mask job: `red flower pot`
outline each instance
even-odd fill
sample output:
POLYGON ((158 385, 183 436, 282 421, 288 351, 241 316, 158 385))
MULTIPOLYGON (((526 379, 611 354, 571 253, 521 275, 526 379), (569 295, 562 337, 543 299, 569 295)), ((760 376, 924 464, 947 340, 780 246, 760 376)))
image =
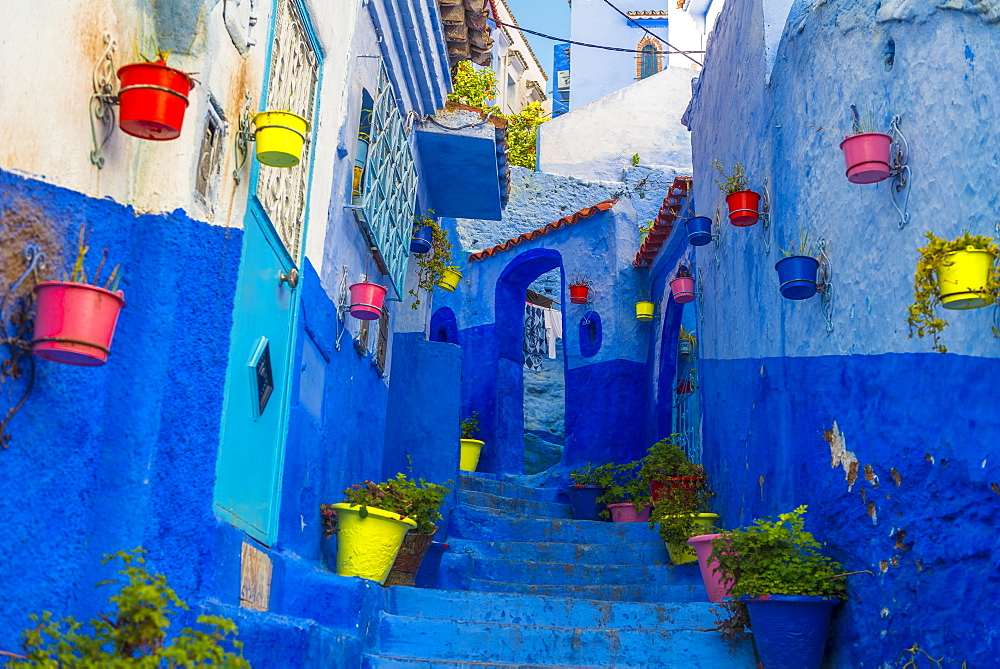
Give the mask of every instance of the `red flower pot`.
POLYGON ((150 63, 138 63, 122 67, 117 71, 121 86, 119 96, 119 126, 125 133, 143 139, 162 141, 174 139, 180 135, 190 90, 194 87, 194 82, 186 73, 167 67, 162 60, 150 63))
POLYGON ((654 502, 659 501, 664 495, 674 495, 685 498, 690 498, 692 504, 699 489, 703 484, 703 479, 700 477, 672 477, 664 481, 651 481, 649 486, 652 498, 654 502))
POLYGON ((729 210, 729 215, 730 221, 734 226, 744 227, 753 225, 759 220, 759 205, 760 195, 752 191, 739 191, 729 195, 726 199, 729 210))
POLYGON ((72 282, 44 282, 36 285, 34 290, 37 298, 32 351, 35 356, 48 361, 79 366, 101 366, 107 361, 120 310, 125 304, 121 290, 116 293, 92 285, 72 282))
POLYGON ((695 281, 693 277, 678 277, 673 279, 670 283, 674 301, 680 304, 688 303, 695 299, 695 295, 694 291, 695 285, 695 281))
POLYGON ((569 285, 570 299, 571 303, 584 303, 588 302, 589 290, 589 285, 569 285))
POLYGON ((349 286, 351 304, 349 312, 353 317, 363 320, 376 320, 381 317, 383 303, 387 288, 378 284, 367 282, 361 282, 349 286))

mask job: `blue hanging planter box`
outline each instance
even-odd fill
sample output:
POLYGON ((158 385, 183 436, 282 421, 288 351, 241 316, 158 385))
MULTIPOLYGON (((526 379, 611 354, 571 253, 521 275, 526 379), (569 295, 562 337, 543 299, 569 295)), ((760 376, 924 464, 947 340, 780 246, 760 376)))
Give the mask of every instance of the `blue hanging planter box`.
POLYGON ((422 226, 415 229, 411 240, 410 251, 416 254, 423 254, 429 252, 432 247, 432 228, 429 226, 422 226))
POLYGON ((751 622, 755 646, 763 666, 769 669, 819 669, 822 663, 832 609, 842 600, 832 597, 772 594, 759 597, 746 596, 739 598, 746 604, 751 622))
POLYGON ((706 245, 712 241, 712 219, 702 216, 698 216, 687 219, 686 226, 689 242, 692 246, 701 246, 706 245))
POLYGON ((784 258, 776 263, 775 268, 778 273, 781 293, 783 297, 793 300, 801 300, 813 297, 817 291, 817 278, 819 263, 816 259, 810 256, 800 256, 796 255, 784 258))

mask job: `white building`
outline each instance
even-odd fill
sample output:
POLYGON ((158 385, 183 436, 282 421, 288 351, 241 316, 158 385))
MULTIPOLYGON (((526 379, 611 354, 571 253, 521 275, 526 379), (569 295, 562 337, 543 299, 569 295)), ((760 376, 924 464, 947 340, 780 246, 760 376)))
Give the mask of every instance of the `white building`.
MULTIPOLYGON (((546 94, 548 78, 531 47, 521 31, 504 25, 497 25, 492 35, 494 42, 492 50, 493 56, 493 67, 497 74, 497 84, 498 94, 496 103, 506 115, 517 113, 527 105, 533 102, 541 103, 547 114, 551 114, 551 101, 546 94)), ((504 0, 489 0, 494 17, 503 24, 517 25, 516 19, 504 0)))

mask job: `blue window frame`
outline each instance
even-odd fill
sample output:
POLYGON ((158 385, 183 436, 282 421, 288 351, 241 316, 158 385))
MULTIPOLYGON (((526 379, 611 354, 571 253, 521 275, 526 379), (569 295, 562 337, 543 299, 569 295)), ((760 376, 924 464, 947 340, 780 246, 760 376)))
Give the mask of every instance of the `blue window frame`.
POLYGON ((646 78, 659 72, 659 63, 657 47, 651 44, 647 44, 642 47, 640 56, 641 60, 640 79, 646 78))

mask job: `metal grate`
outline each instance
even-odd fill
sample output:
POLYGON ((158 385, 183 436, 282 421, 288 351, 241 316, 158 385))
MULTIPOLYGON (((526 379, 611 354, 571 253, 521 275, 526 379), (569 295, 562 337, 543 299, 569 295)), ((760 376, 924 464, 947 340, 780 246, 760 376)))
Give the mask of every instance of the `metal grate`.
POLYGON ((375 97, 371 123, 371 142, 369 146, 362 191, 362 208, 354 210, 371 243, 375 259, 383 273, 387 275, 395 293, 395 299, 401 299, 408 259, 416 192, 416 173, 411 152, 391 84, 383 66, 380 71, 378 91, 375 97))
MULTIPOLYGON (((294 0, 280 0, 275 24, 269 84, 266 105, 267 110, 290 111, 312 122, 319 71, 319 60, 297 4, 294 0)), ((313 132, 307 132, 302 158, 298 166, 291 168, 278 168, 260 164, 257 185, 257 196, 293 261, 298 262, 304 218, 309 169, 308 164, 313 132)))
POLYGON ((382 313, 378 321, 378 333, 375 352, 374 361, 380 372, 384 373, 385 371, 388 345, 389 327, 390 318, 388 309, 383 308, 382 313))
POLYGON ((224 141, 227 129, 220 109, 214 99, 210 98, 200 150, 195 183, 195 192, 210 211, 214 204, 215 194, 221 171, 224 141))

